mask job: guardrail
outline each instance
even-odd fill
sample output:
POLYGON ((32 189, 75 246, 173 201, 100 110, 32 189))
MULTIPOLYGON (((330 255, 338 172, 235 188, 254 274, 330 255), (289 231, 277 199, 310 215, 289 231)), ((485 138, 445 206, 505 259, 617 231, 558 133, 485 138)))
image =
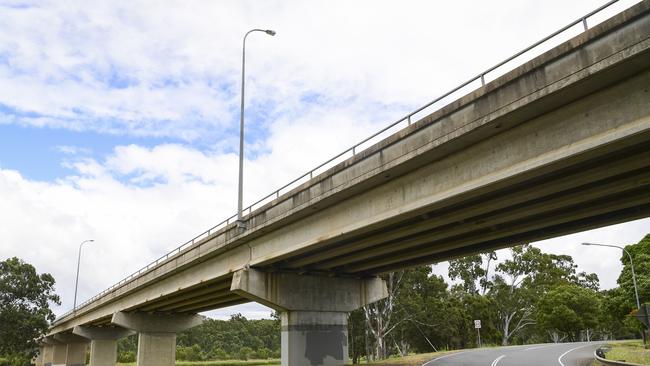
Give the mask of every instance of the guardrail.
POLYGON ((607 366, 642 366, 644 365, 634 363, 630 363, 622 361, 613 360, 607 359, 604 357, 602 357, 606 354, 602 353, 598 354, 601 349, 602 348, 598 348, 594 353, 594 358, 601 364, 607 366))
MULTIPOLYGON (((324 172, 328 169, 346 159, 357 155, 359 148, 372 142, 378 142, 383 139, 382 135, 387 132, 402 124, 410 126, 415 115, 430 108, 441 101, 475 82, 480 81, 482 87, 486 84, 485 77, 492 72, 543 44, 577 25, 582 24, 584 31, 588 30, 588 19, 621 0, 612 0, 598 8, 577 19, 560 29, 484 71, 396 121, 314 168, 249 206, 243 210, 244 214, 249 215, 256 209, 273 200, 280 198, 281 194, 287 192, 301 184, 324 172)), ((69 311, 58 317, 54 323, 103 296, 115 290, 143 273, 183 251, 203 239, 237 221, 237 214, 234 214, 213 227, 200 234, 166 254, 158 258, 137 271, 124 278, 115 284, 82 303, 75 309, 69 311)))

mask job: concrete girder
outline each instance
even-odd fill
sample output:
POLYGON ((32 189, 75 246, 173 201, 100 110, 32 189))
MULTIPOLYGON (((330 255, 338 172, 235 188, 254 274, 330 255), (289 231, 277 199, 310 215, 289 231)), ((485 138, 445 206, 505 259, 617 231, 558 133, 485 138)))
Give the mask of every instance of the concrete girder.
MULTIPOLYGON (((240 301, 243 299, 241 297, 232 293, 227 294, 227 295, 215 298, 207 299, 203 299, 198 301, 194 301, 173 309, 174 312, 194 312, 194 309, 200 309, 211 306, 216 306, 221 304, 225 304, 240 301)), ((248 300, 244 298, 244 302, 248 302, 248 300)))
MULTIPOLYGON (((439 243, 430 242, 402 253, 392 253, 378 259, 368 260, 361 263, 357 263, 343 267, 344 272, 362 272, 381 267, 397 262, 406 262, 410 260, 440 252, 489 241, 489 240, 503 238, 517 234, 523 234, 572 221, 576 221, 616 211, 639 206, 650 203, 650 191, 647 186, 631 195, 621 197, 613 201, 599 202, 593 205, 584 204, 568 213, 558 210, 536 219, 516 226, 513 224, 507 228, 500 229, 496 228, 477 233, 471 237, 464 237, 439 243)), ((510 243, 503 243, 507 246, 510 243)))
POLYGON ((309 268, 309 270, 324 270, 334 267, 328 259, 323 262, 322 258, 337 258, 341 256, 384 243, 420 234, 450 224, 463 224, 472 220, 471 218, 486 215, 492 216, 492 213, 531 201, 538 200, 550 195, 584 186, 585 181, 591 182, 605 180, 635 170, 650 167, 650 151, 567 174, 560 180, 550 180, 528 185, 520 189, 513 189, 498 195, 494 195, 485 199, 464 204, 453 211, 434 211, 429 214, 425 214, 415 222, 405 222, 398 224, 393 228, 386 227, 386 231, 368 235, 358 240, 348 240, 334 246, 330 249, 315 252, 283 263, 282 268, 309 268), (435 223, 429 222, 435 218, 435 223))
POLYGON ((233 294, 227 289, 224 290, 220 290, 216 292, 211 293, 199 296, 194 296, 191 298, 181 301, 162 307, 160 307, 158 311, 163 312, 184 312, 186 311, 176 309, 182 309, 195 304, 205 303, 205 302, 222 300, 227 301, 233 300, 233 294))
MULTIPOLYGON (((532 231, 521 233, 515 233, 510 236, 504 236, 487 241, 483 241, 467 246, 462 246, 457 248, 429 254, 412 259, 407 262, 409 266, 413 266, 430 263, 436 263, 452 259, 459 258, 472 254, 509 247, 514 243, 526 243, 553 238, 562 235, 588 230, 599 227, 616 224, 648 217, 650 216, 650 204, 643 205, 619 210, 600 215, 588 217, 574 222, 561 224, 532 231)), ((382 274, 393 272, 399 268, 403 270, 404 264, 397 268, 395 264, 392 264, 375 268, 373 272, 382 274)))
POLYGON ((228 302, 220 303, 216 304, 212 304, 204 305, 206 306, 200 308, 196 308, 191 311, 193 311, 198 313, 215 309, 216 308, 222 308, 234 306, 247 303, 251 301, 248 299, 240 298, 239 300, 235 300, 228 302))
POLYGON ((184 301, 189 297, 193 298, 195 297, 218 292, 224 290, 228 290, 230 286, 230 281, 226 282, 219 282, 214 284, 210 284, 203 288, 198 288, 182 289, 172 296, 159 299, 148 302, 145 306, 138 307, 137 310, 145 312, 156 311, 164 311, 164 307, 184 301))
POLYGON ((314 365, 339 366, 346 364, 348 355, 347 334, 347 313, 363 306, 387 297, 386 282, 378 278, 367 278, 363 279, 300 275, 292 273, 266 273, 250 268, 237 271, 233 276, 231 290, 239 295, 261 303, 280 311, 282 328, 281 339, 281 366, 307 366, 314 365))
MULTIPOLYGON (((349 269, 350 263, 361 262, 373 257, 378 257, 432 243, 444 244, 446 240, 451 240, 462 235, 484 229, 493 229, 508 223, 514 222, 525 215, 532 216, 556 211, 561 208, 570 207, 580 203, 585 203, 638 189, 644 178, 647 182, 646 189, 650 189, 650 170, 634 176, 628 177, 601 185, 582 189, 579 195, 572 190, 560 195, 555 195, 550 198, 526 205, 493 212, 486 215, 464 217, 462 224, 454 222, 441 227, 428 230, 396 243, 377 244, 371 253, 365 251, 349 252, 342 256, 321 262, 307 268, 320 270, 325 269, 332 269, 338 267, 349 269)), ((351 273, 356 271, 350 268, 351 273)))

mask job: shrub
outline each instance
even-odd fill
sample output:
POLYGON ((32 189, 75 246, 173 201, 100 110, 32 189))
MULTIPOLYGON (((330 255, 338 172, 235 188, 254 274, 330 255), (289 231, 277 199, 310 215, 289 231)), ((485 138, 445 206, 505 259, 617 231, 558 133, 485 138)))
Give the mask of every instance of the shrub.
POLYGON ((249 347, 245 346, 241 348, 240 349, 238 353, 238 359, 242 360, 246 360, 250 359, 253 352, 253 350, 249 347))

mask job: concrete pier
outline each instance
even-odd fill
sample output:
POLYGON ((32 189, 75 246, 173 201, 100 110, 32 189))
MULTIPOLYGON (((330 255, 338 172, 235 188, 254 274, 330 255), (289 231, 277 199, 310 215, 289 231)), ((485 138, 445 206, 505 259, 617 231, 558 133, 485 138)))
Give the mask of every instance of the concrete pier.
POLYGON ((86 338, 90 340, 90 365, 95 366, 112 366, 116 365, 117 359, 117 340, 136 333, 127 329, 115 327, 96 327, 76 326, 73 330, 73 334, 86 338))
POLYGON ((53 335, 54 340, 60 343, 62 347, 65 351, 63 361, 61 364, 57 354, 55 351, 55 356, 54 365, 62 364, 68 366, 82 366, 86 364, 86 351, 89 343, 87 339, 71 333, 65 333, 61 334, 53 335))
MULTIPOLYGON (((47 343, 44 341, 42 347, 41 345, 41 350, 42 356, 41 361, 43 366, 52 366, 53 362, 53 351, 54 349, 53 344, 47 343)), ((38 363, 37 366, 39 366, 38 363)))
POLYGON ((176 339, 176 333, 199 325, 203 322, 204 318, 200 316, 192 314, 180 314, 176 315, 164 314, 132 313, 118 312, 113 315, 112 320, 113 324, 132 330, 139 333, 138 343, 137 362, 138 366, 175 366, 176 339))
POLYGON ((313 365, 342 366, 348 362, 347 314, 363 306, 385 298, 387 294, 385 282, 379 278, 359 279, 300 275, 292 273, 266 273, 251 269, 244 269, 236 272, 233 277, 231 290, 239 295, 264 304, 281 312, 282 331, 281 336, 281 366, 309 366, 313 365))

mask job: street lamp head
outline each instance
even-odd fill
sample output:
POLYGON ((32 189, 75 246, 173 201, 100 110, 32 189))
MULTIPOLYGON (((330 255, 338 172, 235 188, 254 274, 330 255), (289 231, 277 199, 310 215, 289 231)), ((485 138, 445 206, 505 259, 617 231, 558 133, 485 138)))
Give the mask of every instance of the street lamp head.
POLYGON ((274 36, 276 35, 276 31, 272 30, 265 30, 264 32, 269 35, 274 36))
POLYGON ((584 242, 580 244, 582 245, 589 246, 593 244, 584 242))

